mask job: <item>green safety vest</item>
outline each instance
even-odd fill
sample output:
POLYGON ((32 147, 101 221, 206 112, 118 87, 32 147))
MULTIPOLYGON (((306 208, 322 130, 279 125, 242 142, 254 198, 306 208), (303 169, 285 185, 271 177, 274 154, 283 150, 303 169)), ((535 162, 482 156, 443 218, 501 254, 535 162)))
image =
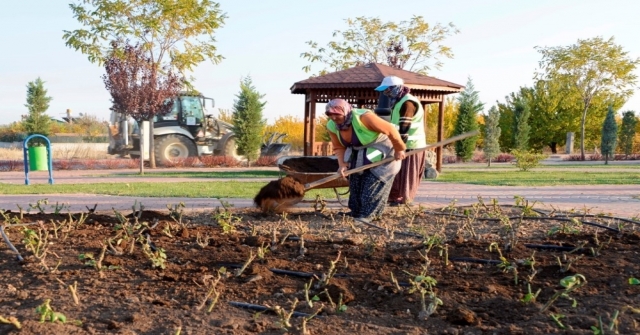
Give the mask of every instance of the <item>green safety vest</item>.
POLYGON ((424 110, 419 100, 412 95, 406 94, 400 101, 396 103, 393 109, 390 121, 399 130, 400 112, 401 106, 408 100, 414 102, 418 107, 416 112, 412 119, 410 128, 408 132, 408 138, 406 143, 407 149, 412 149, 423 148, 427 146, 426 139, 426 135, 423 122, 424 122, 424 110))
MULTIPOLYGON (((352 109, 352 126, 356 135, 363 146, 370 144, 376 140, 380 134, 367 128, 360 119, 361 115, 373 111, 365 109, 352 109)), ((383 152, 375 148, 367 148, 366 154, 368 161, 375 162, 381 160, 383 156, 383 152)), ((343 146, 348 146, 343 143, 337 127, 333 120, 329 120, 327 124, 327 129, 331 132, 337 135, 338 139, 343 146)))

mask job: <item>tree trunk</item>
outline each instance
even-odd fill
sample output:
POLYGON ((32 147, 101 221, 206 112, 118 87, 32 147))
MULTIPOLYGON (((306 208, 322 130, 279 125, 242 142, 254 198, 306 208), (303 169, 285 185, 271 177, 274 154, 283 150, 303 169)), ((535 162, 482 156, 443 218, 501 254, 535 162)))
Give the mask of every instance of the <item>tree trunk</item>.
POLYGON ((557 154, 557 143, 555 142, 553 142, 549 144, 550 150, 551 150, 552 154, 557 154))
POLYGON ((139 125, 140 141, 139 139, 140 145, 140 175, 144 175, 144 131, 143 122, 139 120, 139 125))
POLYGON ((489 158, 488 161, 488 167, 491 167, 491 158, 489 158))
POLYGON ((154 124, 153 119, 152 117, 149 121, 150 125, 149 153, 150 161, 150 168, 155 170, 156 166, 155 156, 154 143, 154 135, 153 137, 154 131, 154 124))
POLYGON ((608 153, 604 155, 605 157, 605 163, 603 164, 608 165, 609 155, 608 153))
POLYGON ((581 123, 581 140, 580 144, 581 156, 581 161, 585 161, 584 141, 585 139, 585 130, 586 116, 588 108, 588 105, 586 101, 585 104, 582 116, 581 123))

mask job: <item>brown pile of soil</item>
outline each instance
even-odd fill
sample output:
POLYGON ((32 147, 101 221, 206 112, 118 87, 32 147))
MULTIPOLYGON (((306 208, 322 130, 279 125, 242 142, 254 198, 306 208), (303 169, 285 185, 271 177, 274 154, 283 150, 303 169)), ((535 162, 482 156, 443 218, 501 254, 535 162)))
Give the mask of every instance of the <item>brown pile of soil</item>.
POLYGON ((263 212, 271 212, 269 211, 279 212, 283 211, 290 206, 300 201, 304 196, 305 192, 304 185, 297 179, 291 176, 287 176, 281 179, 272 181, 265 185, 254 198, 254 202, 258 207, 262 208, 263 212))
POLYGON ((339 167, 337 159, 328 157, 315 156, 313 157, 308 157, 290 158, 284 161, 282 165, 287 169, 293 171, 300 172, 317 173, 330 172, 332 173, 337 171, 339 167))

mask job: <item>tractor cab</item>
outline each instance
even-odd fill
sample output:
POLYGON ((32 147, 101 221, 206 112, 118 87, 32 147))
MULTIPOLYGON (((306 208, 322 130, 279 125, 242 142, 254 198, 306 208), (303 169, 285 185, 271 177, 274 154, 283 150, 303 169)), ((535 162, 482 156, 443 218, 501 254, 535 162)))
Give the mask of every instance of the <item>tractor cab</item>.
POLYGON ((154 128, 173 127, 178 126, 189 131, 194 139, 204 138, 205 134, 204 129, 206 124, 205 105, 205 100, 211 100, 211 105, 214 105, 213 99, 205 97, 201 95, 194 95, 182 93, 174 99, 174 103, 171 112, 165 115, 154 117, 154 128))

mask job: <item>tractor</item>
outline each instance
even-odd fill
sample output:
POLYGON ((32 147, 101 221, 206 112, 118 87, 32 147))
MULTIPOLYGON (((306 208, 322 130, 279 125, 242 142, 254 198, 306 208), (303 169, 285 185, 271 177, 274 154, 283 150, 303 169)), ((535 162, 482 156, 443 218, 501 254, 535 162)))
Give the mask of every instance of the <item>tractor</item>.
MULTIPOLYGON (((157 165, 162 165, 166 162, 175 159, 208 155, 215 155, 232 157, 238 161, 244 161, 244 157, 238 154, 232 125, 205 114, 205 104, 210 100, 210 106, 214 108, 214 100, 199 94, 181 93, 175 99, 171 112, 161 116, 155 116, 153 120, 154 152, 157 165)), ((112 112, 109 127, 109 139, 108 154, 140 158, 140 127, 134 119, 121 113, 112 112)), ((145 138, 143 142, 145 147, 145 160, 149 160, 149 129, 148 122, 142 122, 145 138)))

